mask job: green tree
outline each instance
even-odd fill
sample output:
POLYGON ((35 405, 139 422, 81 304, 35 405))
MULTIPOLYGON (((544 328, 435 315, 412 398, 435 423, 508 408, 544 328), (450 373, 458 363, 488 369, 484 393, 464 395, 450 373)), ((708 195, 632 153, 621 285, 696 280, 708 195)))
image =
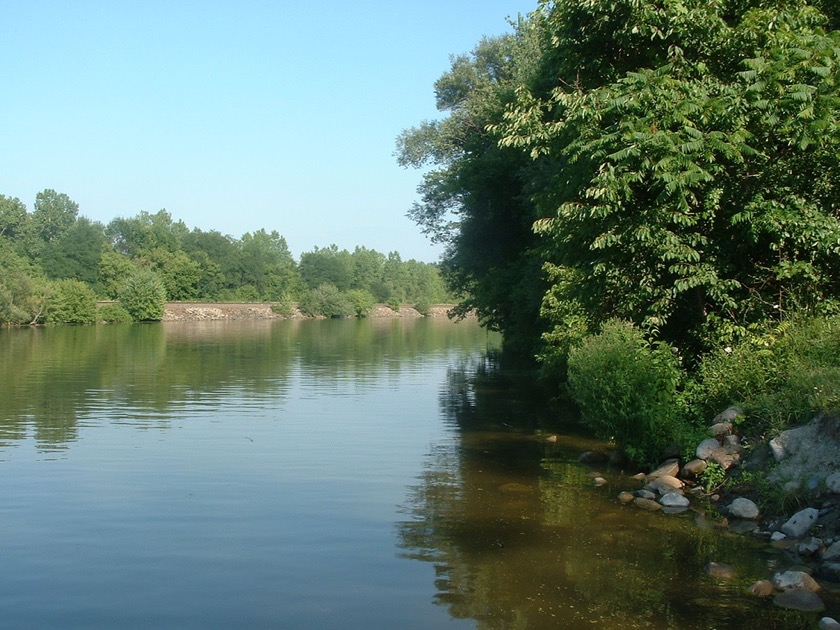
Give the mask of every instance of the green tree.
POLYGON ((57 192, 51 189, 47 189, 37 194, 31 219, 34 233, 45 242, 51 242, 63 235, 76 221, 79 209, 78 204, 71 200, 66 194, 57 192))
POLYGON ((129 218, 115 218, 105 228, 106 235, 116 251, 131 258, 137 258, 145 256, 157 248, 162 248, 173 253, 181 249, 182 243, 189 231, 188 227, 181 221, 174 222, 170 213, 163 209, 153 214, 142 211, 135 217, 129 218))
POLYGON ((17 198, 11 198, 0 194, 0 237, 5 237, 8 239, 14 239, 24 233, 28 225, 29 216, 25 205, 17 198))
POLYGON ((345 291, 353 286, 354 276, 354 257, 346 250, 339 250, 335 244, 325 248, 316 248, 312 251, 301 254, 298 269, 301 278, 306 285, 311 288, 316 288, 324 284, 330 284, 341 291, 345 291))
POLYGON ((39 262, 47 276, 54 279, 74 279, 82 281, 93 287, 98 286, 100 260, 107 244, 102 225, 80 216, 67 230, 43 247, 39 254, 39 262))
POLYGON ((119 302, 131 315, 136 321, 156 321, 162 318, 164 311, 166 299, 166 291, 163 283, 155 273, 148 269, 136 269, 126 280, 119 292, 119 302))
POLYGON ((556 281, 549 292, 555 332, 576 320, 594 328, 613 316, 633 321, 649 333, 695 351, 793 309, 835 309, 840 290, 835 264, 840 248, 838 177, 840 38, 823 30, 827 20, 807 1, 726 3, 701 0, 615 0, 584 3, 560 0, 543 5, 552 46, 543 58, 543 74, 552 77, 554 89, 542 93, 522 87, 498 130, 503 147, 519 149, 534 159, 531 196, 537 207, 536 231, 543 236, 543 255, 556 281))
POLYGON ((46 314, 46 319, 48 323, 69 324, 95 324, 97 314, 96 295, 90 286, 78 280, 70 279, 63 279, 51 283, 51 295, 46 314))
POLYGON ((47 284, 38 271, 25 259, 14 252, 9 240, 0 236, 0 305, 0 323, 17 325, 22 324, 33 324, 42 321, 48 300, 47 284))

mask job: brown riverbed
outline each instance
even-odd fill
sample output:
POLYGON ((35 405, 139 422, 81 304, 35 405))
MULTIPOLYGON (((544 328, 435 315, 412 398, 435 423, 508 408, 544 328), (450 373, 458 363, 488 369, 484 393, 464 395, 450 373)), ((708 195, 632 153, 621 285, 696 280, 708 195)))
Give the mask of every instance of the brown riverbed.
MULTIPOLYGON (((290 317, 273 311, 271 303, 256 302, 242 303, 205 303, 183 302, 167 302, 162 321, 240 320, 283 319, 306 319, 304 315, 295 307, 290 317)), ((401 306, 399 310, 395 311, 383 304, 376 304, 369 317, 378 318, 419 318, 424 316, 412 306, 408 305, 401 306)), ((427 317, 446 317, 453 305, 434 305, 429 310, 427 317)))

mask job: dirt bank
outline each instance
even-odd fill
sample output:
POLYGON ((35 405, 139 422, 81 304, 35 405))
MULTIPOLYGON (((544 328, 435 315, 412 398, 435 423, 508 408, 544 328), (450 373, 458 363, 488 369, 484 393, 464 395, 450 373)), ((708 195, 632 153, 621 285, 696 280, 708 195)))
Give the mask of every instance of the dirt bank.
MULTIPOLYGON (((291 316, 287 317, 273 311, 271 303, 204 303, 170 302, 166 304, 162 321, 238 320, 287 319, 305 319, 306 317, 295 308, 291 316)), ((406 305, 395 311, 383 304, 376 304, 369 317, 376 318, 419 318, 424 316, 411 306, 406 305)), ((428 317, 446 317, 453 305, 435 305, 429 309, 428 317)))

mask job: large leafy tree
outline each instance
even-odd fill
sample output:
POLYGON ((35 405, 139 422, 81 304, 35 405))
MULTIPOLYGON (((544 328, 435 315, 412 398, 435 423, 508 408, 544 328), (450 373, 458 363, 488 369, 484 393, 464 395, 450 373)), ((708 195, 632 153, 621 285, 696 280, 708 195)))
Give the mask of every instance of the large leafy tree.
POLYGON ((540 166, 533 190, 540 216, 535 230, 546 237, 544 258, 553 283, 546 300, 546 314, 555 321, 552 341, 563 343, 565 331, 597 326, 610 317, 626 318, 678 345, 697 348, 792 309, 834 309, 840 290, 835 261, 840 253, 840 166, 837 159, 840 137, 840 36, 824 29, 828 19, 806 0, 768 3, 759 1, 649 0, 561 0, 543 5, 553 47, 544 59, 544 71, 553 70, 554 88, 540 95, 523 87, 499 130, 503 146, 526 150, 540 166))

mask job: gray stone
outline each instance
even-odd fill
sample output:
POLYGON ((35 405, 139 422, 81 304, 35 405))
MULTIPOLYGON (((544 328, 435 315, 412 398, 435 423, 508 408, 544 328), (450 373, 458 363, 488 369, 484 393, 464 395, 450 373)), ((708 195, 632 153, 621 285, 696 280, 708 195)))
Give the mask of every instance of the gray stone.
POLYGON ((702 459, 694 459, 684 465, 680 473, 680 476, 687 479, 696 479, 705 470, 708 465, 706 461, 702 459))
POLYGON ((737 518, 748 519, 756 519, 759 515, 759 510, 756 504, 752 501, 746 498, 738 497, 732 503, 729 508, 730 515, 737 518))
POLYGON ((757 524, 753 521, 749 520, 737 519, 730 523, 729 529, 734 533, 741 534, 746 534, 754 532, 757 528, 757 524))
POLYGON ((734 435, 727 435, 723 437, 722 443, 724 447, 728 447, 732 449, 740 449, 740 441, 738 436, 734 435))
POLYGON ((738 452, 731 450, 731 447, 725 446, 713 451, 707 459, 719 464, 725 471, 737 465, 740 461, 740 455, 738 452))
POLYGON ((731 579, 735 574, 735 569, 730 565, 718 562, 710 562, 704 566, 704 571, 713 578, 718 579, 731 579))
POLYGON ((688 499, 681 494, 676 492, 670 492, 663 495, 659 500, 660 504, 665 507, 688 507, 690 503, 688 499))
POLYGON ((792 570, 774 574, 771 580, 774 588, 778 590, 802 589, 815 592, 820 590, 820 585, 809 575, 802 571, 794 571, 792 570))
POLYGON ((829 475, 828 476, 825 481, 826 486, 829 491, 836 494, 840 494, 840 472, 836 472, 829 475))
POLYGON ((797 547, 797 552, 802 556, 813 556, 822 548, 823 544, 821 540, 817 538, 811 537, 810 539, 802 541, 797 547))
POLYGON ((708 460, 712 453, 721 448, 721 444, 716 438, 708 438, 699 443, 696 449, 695 456, 699 459, 708 460))
POLYGON ((781 528, 782 532, 791 537, 798 538, 805 535, 815 523, 818 518, 819 514, 818 510, 811 508, 805 508, 792 516, 781 528))
POLYGON ((668 475, 663 475, 645 486, 645 489, 658 494, 663 495, 676 490, 680 490, 684 487, 684 483, 675 477, 668 475))
POLYGON ((818 624, 818 630, 840 630, 840 622, 838 622, 834 619, 830 617, 823 617, 818 624))
POLYGON ((840 582, 840 562, 822 562, 817 568, 816 573, 818 577, 831 582, 840 582))
POLYGON ((649 500, 653 500, 657 497, 655 493, 645 489, 641 489, 635 492, 637 497, 649 500))
POLYGON ((675 477, 679 471, 679 463, 677 459, 670 459, 663 463, 658 468, 647 475, 646 479, 651 482, 661 477, 666 476, 675 477))
POLYGON ((743 415, 743 410, 736 406, 731 406, 718 415, 713 419, 713 423, 733 422, 743 415))
POLYGON ((597 476, 593 478, 593 484, 596 486, 602 486, 607 484, 608 482, 605 478, 598 476, 597 476))
POLYGON ((780 463, 788 454, 783 443, 784 442, 777 437, 771 440, 768 444, 771 453, 776 463, 780 463))
POLYGON ((777 531, 772 533, 770 538, 771 542, 777 542, 786 539, 787 537, 785 534, 779 531, 777 531))
POLYGON ((831 561, 840 560, 840 541, 837 541, 827 548, 822 555, 822 561, 831 561))
POLYGON ((807 612, 815 612, 824 610, 825 606, 820 597, 814 592, 802 589, 791 589, 778 594, 773 600, 774 604, 781 607, 796 610, 807 612))

